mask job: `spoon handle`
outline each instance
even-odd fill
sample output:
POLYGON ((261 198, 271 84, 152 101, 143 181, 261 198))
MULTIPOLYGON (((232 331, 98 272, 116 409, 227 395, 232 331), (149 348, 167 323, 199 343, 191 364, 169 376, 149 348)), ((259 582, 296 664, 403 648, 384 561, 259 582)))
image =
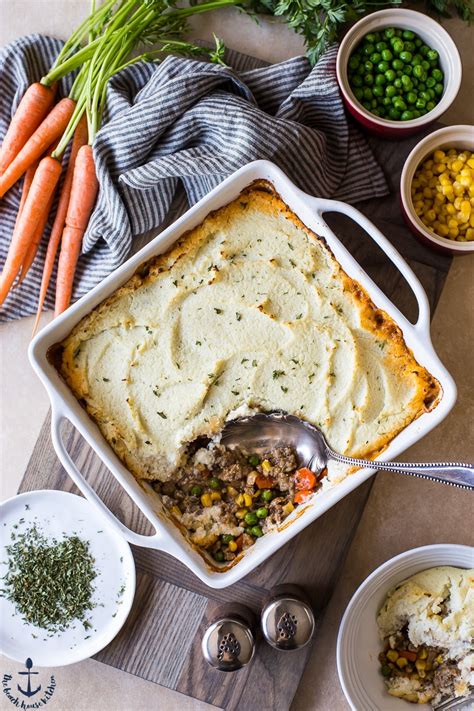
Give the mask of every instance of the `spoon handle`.
POLYGON ((409 463, 387 462, 375 460, 368 460, 352 458, 338 454, 331 450, 327 452, 332 459, 348 465, 373 468, 379 470, 387 471, 411 475, 429 479, 460 487, 474 490, 474 464, 453 462, 427 463, 409 463))

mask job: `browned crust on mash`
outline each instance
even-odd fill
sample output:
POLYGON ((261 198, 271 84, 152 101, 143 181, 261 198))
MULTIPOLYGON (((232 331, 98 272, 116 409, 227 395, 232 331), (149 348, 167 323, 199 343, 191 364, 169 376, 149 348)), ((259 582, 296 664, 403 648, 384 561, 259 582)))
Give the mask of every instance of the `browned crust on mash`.
MULTIPOLYGON (((183 234, 171 249, 143 264, 132 278, 77 324, 69 336, 50 351, 54 354, 54 363, 73 392, 96 422, 109 443, 120 458, 137 479, 143 479, 144 475, 137 461, 118 439, 114 442, 110 430, 105 424, 107 413, 99 412, 89 404, 80 375, 75 366, 72 349, 64 346, 84 340, 92 334, 104 311, 108 311, 120 297, 140 289, 157 279, 158 275, 169 270, 205 240, 212 230, 233 221, 241 213, 243 202, 272 217, 278 213, 305 232, 310 240, 323 245, 335 266, 336 272, 345 293, 351 295, 359 310, 361 325, 372 334, 389 345, 385 350, 383 357, 393 370, 410 377, 412 383, 416 384, 415 391, 405 418, 397 428, 380 436, 352 454, 356 456, 372 458, 385 449, 393 438, 411 422, 425 412, 434 408, 440 398, 441 390, 439 383, 426 369, 417 362, 404 340, 400 329, 386 312, 377 308, 361 285, 347 275, 340 266, 324 240, 309 229, 288 207, 268 182, 259 179, 242 192, 236 200, 209 214, 199 226, 183 234)), ((212 435, 222 426, 218 419, 210 419, 207 434, 212 435)), ((302 412, 293 413, 305 417, 302 412)))

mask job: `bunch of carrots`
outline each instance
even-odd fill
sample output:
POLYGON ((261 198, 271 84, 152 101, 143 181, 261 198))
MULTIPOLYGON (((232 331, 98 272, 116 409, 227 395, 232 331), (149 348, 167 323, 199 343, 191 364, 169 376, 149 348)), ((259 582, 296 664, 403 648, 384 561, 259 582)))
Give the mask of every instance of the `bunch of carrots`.
MULTIPOLYGON (((48 74, 28 88, 13 117, 0 149, 0 199, 24 176, 21 199, 9 249, 0 278, 0 306, 4 302, 12 286, 21 284, 36 257, 63 170, 63 155, 72 140, 69 158, 47 247, 34 331, 37 327, 59 249, 56 285, 55 316, 65 310, 70 304, 76 267, 86 229, 96 201, 99 185, 95 169, 92 145, 102 122, 107 84, 111 77, 129 65, 140 60, 156 61, 157 55, 170 51, 183 54, 202 54, 204 49, 182 40, 181 36, 186 30, 186 17, 197 12, 204 12, 228 5, 238 4, 239 0, 216 0, 182 8, 174 8, 174 0, 106 0, 97 8, 93 6, 90 14, 65 43, 48 74), (77 72, 69 96, 55 103, 57 81, 70 72, 77 72), (131 53, 139 43, 158 44, 158 48, 130 59, 131 53)), ((214 61, 221 61, 223 46, 216 39, 216 50, 209 53, 214 61)))

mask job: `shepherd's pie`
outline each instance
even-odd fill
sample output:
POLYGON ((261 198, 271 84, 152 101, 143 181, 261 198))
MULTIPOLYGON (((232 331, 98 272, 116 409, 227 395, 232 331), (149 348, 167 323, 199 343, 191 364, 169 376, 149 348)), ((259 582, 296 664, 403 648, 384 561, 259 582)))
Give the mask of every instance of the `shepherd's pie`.
MULTIPOLYGON (((393 319, 376 307, 362 287, 342 270, 324 240, 305 226, 266 182, 258 180, 231 203, 214 212, 164 254, 155 258, 80 322, 58 348, 59 370, 77 398, 81 401, 117 455, 138 479, 168 481, 185 462, 189 444, 198 438, 215 436, 230 418, 255 411, 285 410, 319 426, 336 452, 373 459, 409 423, 435 405, 441 391, 437 382, 415 359, 393 319)), ((327 478, 329 484, 347 474, 336 467, 327 478)))

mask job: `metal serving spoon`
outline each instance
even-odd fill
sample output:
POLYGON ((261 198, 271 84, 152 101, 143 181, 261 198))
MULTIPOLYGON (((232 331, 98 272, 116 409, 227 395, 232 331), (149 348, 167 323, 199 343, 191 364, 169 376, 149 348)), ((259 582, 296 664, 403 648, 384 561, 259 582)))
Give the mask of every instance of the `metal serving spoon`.
POLYGON ((242 449, 260 454, 283 444, 293 447, 297 453, 301 464, 318 474, 326 467, 329 460, 337 461, 347 465, 401 473, 429 479, 462 488, 474 490, 474 464, 450 462, 432 463, 396 463, 374 460, 357 459, 338 454, 329 447, 322 432, 315 426, 295 416, 280 412, 262 413, 251 416, 238 418, 227 423, 221 433, 221 443, 227 447, 238 446, 242 449))

